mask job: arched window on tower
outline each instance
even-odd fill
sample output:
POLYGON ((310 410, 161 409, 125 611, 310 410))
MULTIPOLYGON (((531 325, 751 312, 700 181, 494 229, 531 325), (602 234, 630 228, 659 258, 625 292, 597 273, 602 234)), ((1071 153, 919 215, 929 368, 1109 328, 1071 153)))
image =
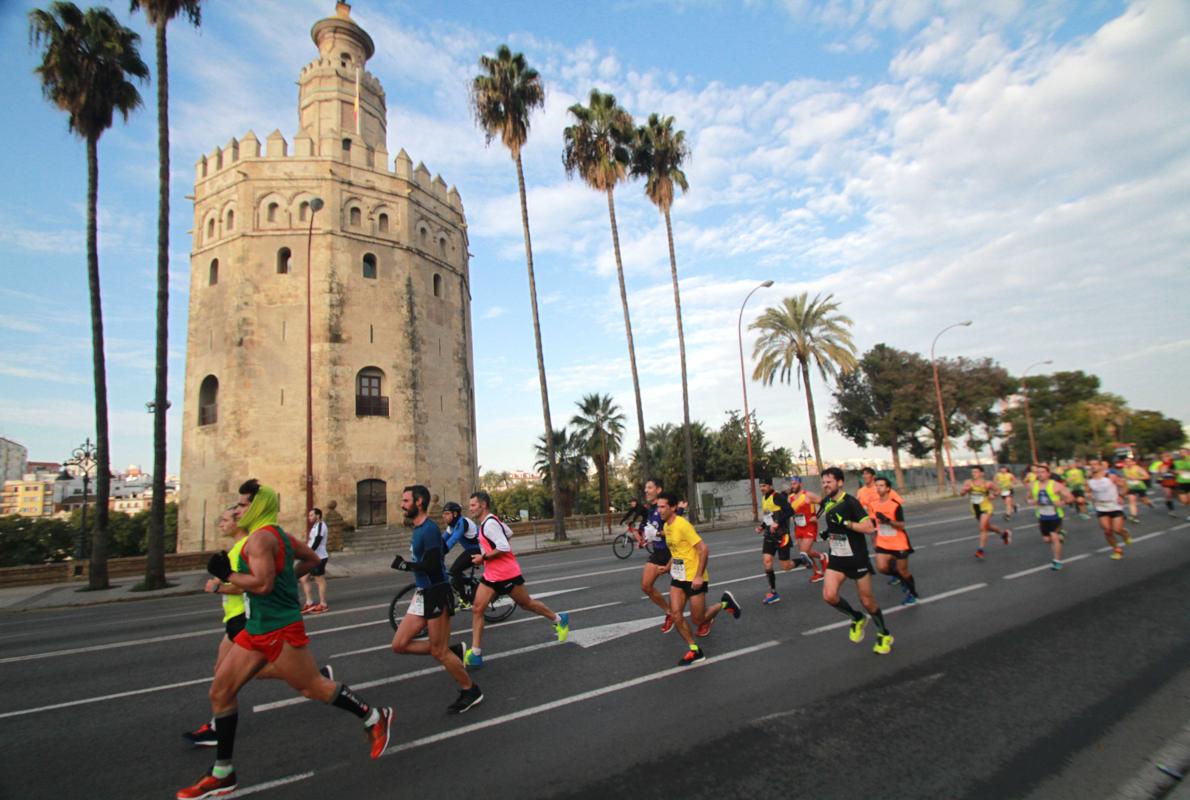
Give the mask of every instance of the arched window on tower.
POLYGON ((428 241, 428 229, 422 225, 419 230, 419 236, 422 248, 424 249, 427 245, 428 241))
POLYGON ((309 202, 303 201, 299 207, 299 220, 303 222, 307 221, 309 214, 310 206, 309 202))
POLYGON ((277 250, 276 269, 277 274, 288 274, 291 269, 291 261, 292 255, 289 248, 284 247, 277 250))
POLYGON ((362 263, 362 273, 364 278, 373 279, 377 279, 377 263, 376 258, 372 253, 368 253, 363 256, 362 263))
POLYGON ((380 213, 378 216, 378 231, 381 233, 387 233, 389 230, 389 219, 387 213, 380 213))
POLYGON ((231 231, 234 229, 235 221, 235 214, 233 209, 228 209, 226 213, 226 218, 225 231, 231 231))
POLYGON ((353 227, 359 227, 362 223, 362 214, 360 208, 356 207, 352 207, 349 212, 349 224, 353 227))
POLYGON ((217 258, 211 261, 209 267, 208 285, 211 286, 217 285, 219 274, 219 262, 217 258))
POLYGON ((445 259, 447 255, 447 239, 443 237, 438 238, 439 254, 442 259, 445 259))
POLYGON ((434 297, 441 297, 442 287, 442 280, 441 275, 436 273, 433 277, 433 293, 434 297))
POLYGON ((356 415, 360 417, 367 416, 389 416, 389 408, 388 397, 383 394, 383 372, 375 367, 367 367, 357 372, 356 385, 356 415))
POLYGON ((279 203, 273 202, 267 206, 267 222, 274 223, 277 221, 277 213, 279 209, 279 203))
POLYGON ((386 482, 378 479, 368 479, 357 482, 357 512, 356 527, 362 527, 386 524, 386 482))
POLYGON ((342 138, 342 150, 345 157, 349 157, 351 152, 352 144, 352 140, 349 138, 342 138))
POLYGON ((199 415, 198 422, 199 426, 211 425, 217 422, 218 415, 217 411, 218 399, 218 379, 213 375, 207 375, 200 384, 199 397, 199 415))
POLYGON ((215 224, 216 224, 214 216, 207 221, 206 238, 208 243, 215 239, 215 224))

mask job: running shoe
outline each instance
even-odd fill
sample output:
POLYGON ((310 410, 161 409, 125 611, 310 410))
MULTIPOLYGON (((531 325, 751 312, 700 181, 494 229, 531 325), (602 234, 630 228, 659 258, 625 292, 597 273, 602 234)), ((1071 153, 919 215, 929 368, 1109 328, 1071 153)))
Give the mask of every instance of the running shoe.
POLYGON ((893 575, 888 581, 888 585, 893 586, 897 585, 901 583, 901 579, 897 575, 893 575))
POLYGON ((824 578, 825 574, 824 570, 814 571, 809 580, 811 584, 821 582, 824 578))
POLYGON ((566 642, 569 632, 569 616, 568 612, 562 612, 558 614, 559 619, 555 624, 555 629, 559 642, 566 642))
POLYGON ((851 642, 856 643, 863 642, 867 620, 864 616, 857 620, 853 620, 850 626, 849 637, 851 642))
POLYGON ((1089 514, 1084 512, 1080 512, 1079 515, 1080 518, 1085 520, 1090 519, 1090 515, 1089 514))
POLYGON ((177 800, 200 800, 204 798, 216 797, 229 794, 236 789, 236 779, 234 771, 223 778, 216 778, 209 772, 202 777, 198 782, 191 786, 177 791, 176 796, 177 800))
POLYGON ((1122 548, 1118 547, 1114 547, 1111 556, 1111 560, 1122 560, 1123 556, 1122 548))
POLYGON ((767 592, 761 602, 765 605, 772 605, 781 602, 781 596, 776 592, 767 592))
POLYGON ((333 681, 334 679, 334 671, 331 665, 328 664, 319 668, 319 672, 327 679, 333 681))
POLYGON ((215 731, 209 722, 204 724, 194 731, 184 732, 183 737, 195 746, 202 747, 212 747, 217 745, 217 739, 215 731))
POLYGON ((977 549, 975 553, 975 558, 982 560, 985 558, 984 551, 981 549, 977 549))
POLYGON ((721 597, 721 602, 726 610, 736 619, 741 618, 742 609, 730 591, 725 591, 721 597))
POLYGON ((1128 515, 1128 520, 1133 523, 1139 523, 1140 521, 1139 517, 1130 515, 1129 517, 1128 515))
POLYGON ((310 607, 308 611, 302 613, 315 614, 323 613, 327 610, 327 606, 323 604, 315 604, 310 607))
POLYGON ((458 657, 460 661, 463 661, 465 656, 465 650, 464 645, 460 642, 450 645, 448 649, 458 657))
POLYGON ((709 635, 711 628, 711 622, 705 622, 696 627, 696 635, 699 637, 704 638, 709 635))
POLYGON ((302 607, 300 613, 305 614, 309 614, 315 607, 316 609, 317 604, 310 602, 306 602, 302 607))
POLYGON ((1057 560, 1051 561, 1050 569, 1056 571, 1061 570, 1063 566, 1062 562, 1057 560))
POLYGON ((882 634, 878 633, 876 642, 873 648, 873 652, 881 655, 890 654, 894 640, 892 634, 882 634))
POLYGON ((705 660, 705 655, 701 647, 696 647, 693 649, 688 649, 678 663, 679 666, 688 666, 701 661, 705 660))
POLYGON ((466 667, 473 669, 479 669, 483 667, 483 659, 481 654, 475 653, 470 649, 466 649, 463 660, 466 667))
POLYGON ((670 614, 666 614, 666 616, 661 627, 661 633, 665 634, 670 632, 674 626, 674 620, 670 614))
POLYGON ((1123 541, 1125 545, 1132 545, 1132 537, 1127 533, 1123 533, 1123 541))
POLYGON ((477 684, 473 684, 469 689, 460 690, 459 695, 455 702, 448 706, 447 711, 451 714, 461 714, 483 701, 483 696, 481 689, 477 684))
POLYGON ((389 742, 393 713, 391 707, 379 708, 379 719, 373 724, 367 728, 367 732, 371 747, 370 751, 372 759, 378 759, 384 752, 389 742))
POLYGON ((914 605, 918 602, 918 597, 913 592, 908 592, 902 601, 901 605, 905 606, 914 605))
POLYGON ((1011 544, 1012 540, 1012 532, 1011 528, 1006 528, 1002 531, 1001 536, 1004 544, 1007 545, 1011 544))

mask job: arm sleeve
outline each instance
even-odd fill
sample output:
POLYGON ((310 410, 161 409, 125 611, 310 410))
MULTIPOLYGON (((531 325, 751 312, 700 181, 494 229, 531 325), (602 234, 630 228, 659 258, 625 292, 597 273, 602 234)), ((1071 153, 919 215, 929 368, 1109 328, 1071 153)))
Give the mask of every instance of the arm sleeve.
POLYGON ((502 525, 494 517, 490 517, 483 522, 481 529, 481 534, 487 539, 494 549, 503 552, 511 552, 511 546, 504 534, 502 525))
POLYGON ((419 537, 415 542, 413 548, 414 552, 420 552, 421 559, 417 561, 406 561, 409 569, 415 572, 437 575, 441 572, 443 564, 443 553, 441 535, 419 537))
POLYGON ((631 519, 636 516, 637 512, 635 508, 629 508, 627 512, 623 516, 620 520, 619 524, 623 525, 631 519))
POLYGON ((465 521, 461 517, 455 524, 450 527, 448 537, 444 540, 443 549, 448 551, 461 540, 466 529, 465 521))
POLYGON ((773 495, 775 501, 778 506, 778 512, 775 518, 777 525, 783 530, 787 529, 790 521, 794 515, 787 495, 775 492, 773 495))
POLYGON ((320 529, 319 531, 314 537, 313 541, 309 545, 310 549, 317 550, 324 537, 320 529))
POLYGON ((904 522, 905 519, 902 505, 898 502, 896 509, 895 517, 896 521, 900 522, 904 522))

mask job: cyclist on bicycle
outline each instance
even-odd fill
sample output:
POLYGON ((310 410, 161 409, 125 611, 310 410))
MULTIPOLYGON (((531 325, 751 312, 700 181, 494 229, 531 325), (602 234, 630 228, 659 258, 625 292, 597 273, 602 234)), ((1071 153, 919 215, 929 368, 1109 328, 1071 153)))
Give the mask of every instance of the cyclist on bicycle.
POLYGON ((461 544, 462 551, 449 566, 450 581, 461 608, 468 608, 472 605, 468 600, 468 595, 464 590, 463 573, 472 566, 473 556, 480 554, 479 531, 476 523, 464 515, 460 504, 452 501, 446 503, 443 508, 443 520, 446 526, 443 536, 443 555, 448 554, 455 544, 461 544))
POLYGON ((643 548, 645 544, 643 529, 648 519, 650 512, 649 508, 640 503, 638 499, 633 498, 627 511, 620 521, 621 526, 627 524, 636 537, 638 548, 643 548))

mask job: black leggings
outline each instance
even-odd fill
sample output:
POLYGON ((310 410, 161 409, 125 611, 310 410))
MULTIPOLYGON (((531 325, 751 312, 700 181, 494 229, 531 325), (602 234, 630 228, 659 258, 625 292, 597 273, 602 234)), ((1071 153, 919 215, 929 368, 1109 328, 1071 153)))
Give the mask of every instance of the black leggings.
POLYGON ((462 576, 464 572, 472 565, 472 558, 475 553, 464 550, 454 560, 448 570, 450 575, 451 583, 457 595, 461 597, 465 598, 462 576))

